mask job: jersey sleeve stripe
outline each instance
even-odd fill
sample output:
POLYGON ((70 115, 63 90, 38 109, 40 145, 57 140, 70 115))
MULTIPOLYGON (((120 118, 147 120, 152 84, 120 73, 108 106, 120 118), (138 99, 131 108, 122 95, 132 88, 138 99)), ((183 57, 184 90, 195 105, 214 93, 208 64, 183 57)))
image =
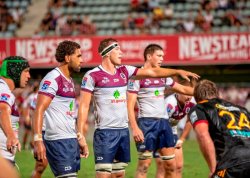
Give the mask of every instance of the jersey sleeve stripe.
POLYGON ((38 94, 46 95, 47 96, 53 99, 54 97, 54 95, 47 93, 46 93, 39 91, 38 94))
POLYGON ((90 92, 88 93, 92 93, 94 92, 85 88, 81 88, 81 91, 90 92))
POLYGON ((193 127, 195 127, 199 124, 201 123, 205 123, 208 124, 208 121, 206 120, 198 120, 200 121, 196 121, 193 125, 193 127))
POLYGON ((138 94, 138 91, 134 91, 128 90, 129 94, 130 93, 138 94))
POLYGON ((135 76, 137 74, 138 70, 138 68, 136 68, 132 76, 135 76))
POLYGON ((11 105, 7 102, 3 101, 0 101, 0 103, 5 103, 11 107, 11 105))

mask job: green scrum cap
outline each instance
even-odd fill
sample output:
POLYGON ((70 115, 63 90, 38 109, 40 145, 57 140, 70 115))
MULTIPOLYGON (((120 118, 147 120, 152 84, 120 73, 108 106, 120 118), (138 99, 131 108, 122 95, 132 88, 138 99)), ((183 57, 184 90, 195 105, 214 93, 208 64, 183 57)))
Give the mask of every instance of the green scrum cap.
POLYGON ((12 79, 14 81, 15 85, 16 88, 20 87, 20 82, 21 74, 23 70, 30 67, 28 61, 24 58, 20 56, 10 56, 8 57, 7 57, 3 60, 0 73, 0 76, 4 76, 3 77, 12 79))

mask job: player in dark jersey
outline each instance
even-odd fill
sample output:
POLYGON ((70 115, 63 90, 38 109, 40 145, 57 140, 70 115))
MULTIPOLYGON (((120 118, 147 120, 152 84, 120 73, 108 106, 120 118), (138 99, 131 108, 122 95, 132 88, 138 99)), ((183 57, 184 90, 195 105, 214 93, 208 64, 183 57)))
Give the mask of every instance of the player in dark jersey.
POLYGON ((250 113, 244 108, 219 98, 216 84, 207 80, 201 80, 196 86, 194 92, 194 97, 198 104, 192 108, 188 115, 196 133, 201 150, 210 170, 209 177, 216 178, 243 178, 250 177, 250 126, 249 122, 250 118, 250 113))

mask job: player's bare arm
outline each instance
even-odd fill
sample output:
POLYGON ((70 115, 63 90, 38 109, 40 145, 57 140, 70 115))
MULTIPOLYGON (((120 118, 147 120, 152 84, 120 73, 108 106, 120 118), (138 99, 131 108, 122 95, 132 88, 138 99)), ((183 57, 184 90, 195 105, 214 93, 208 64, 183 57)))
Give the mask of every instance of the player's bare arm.
POLYGON ((194 128, 200 148, 205 159, 209 167, 210 171, 210 175, 215 172, 216 166, 216 157, 214 144, 209 134, 208 129, 208 124, 206 123, 198 123, 194 128))
POLYGON ((135 77, 133 78, 138 79, 139 79, 151 77, 155 78, 177 76, 177 75, 182 77, 184 79, 188 81, 190 81, 189 77, 191 77, 195 79, 198 79, 200 76, 194 73, 187 71, 183 70, 179 70, 166 68, 140 68, 137 73, 135 77))
POLYGON ((77 126, 78 142, 80 146, 81 152, 81 157, 87 158, 89 154, 88 146, 85 138, 83 133, 84 129, 84 124, 86 123, 88 116, 89 109, 92 95, 91 93, 83 91, 81 91, 80 94, 80 98, 78 112, 77 126), (82 139, 79 139, 80 138, 82 139))
POLYGON ((188 120, 187 120, 183 131, 180 137, 177 142, 175 147, 178 149, 181 148, 183 143, 190 132, 192 128, 192 125, 190 121, 188 120))
POLYGON ((132 131, 133 137, 136 142, 143 142, 144 140, 144 136, 141 130, 138 126, 137 124, 135 112, 134 110, 137 99, 137 94, 133 93, 127 92, 127 100, 128 116, 130 125, 132 129, 132 131))
POLYGON ((35 111, 33 120, 34 144, 34 156, 37 160, 41 160, 46 159, 46 151, 42 138, 42 134, 43 116, 45 111, 48 107, 53 99, 49 97, 49 96, 41 94, 38 94, 37 103, 37 105, 35 111))
POLYGON ((12 153, 16 152, 15 151, 15 149, 12 149, 17 147, 18 151, 21 151, 21 145, 16 137, 13 128, 12 130, 11 117, 11 110, 10 106, 6 103, 0 103, 0 123, 3 130, 7 138, 7 143, 6 141, 7 149, 12 153))
POLYGON ((178 93, 192 96, 194 91, 194 88, 189 86, 185 86, 180 84, 176 82, 175 83, 172 87, 173 90, 178 93))

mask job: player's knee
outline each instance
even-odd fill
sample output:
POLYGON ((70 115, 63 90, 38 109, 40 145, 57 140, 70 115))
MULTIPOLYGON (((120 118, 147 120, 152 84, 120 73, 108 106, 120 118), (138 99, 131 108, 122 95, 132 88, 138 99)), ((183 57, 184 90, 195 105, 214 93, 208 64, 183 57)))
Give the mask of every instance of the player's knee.
POLYGON ((127 163, 119 162, 117 163, 113 163, 112 166, 112 173, 121 172, 125 171, 125 168, 129 165, 127 163))
POLYGON ((162 156, 161 155, 162 162, 163 160, 164 169, 169 172, 170 171, 172 172, 176 170, 176 163, 174 157, 175 159, 175 155, 173 154, 174 155, 162 156))
POLYGON ((95 165, 95 168, 96 172, 106 172, 111 173, 112 171, 112 164, 103 164, 99 163, 95 165))
POLYGON ((138 152, 138 159, 141 160, 152 159, 153 157, 153 153, 151 152, 138 152))

